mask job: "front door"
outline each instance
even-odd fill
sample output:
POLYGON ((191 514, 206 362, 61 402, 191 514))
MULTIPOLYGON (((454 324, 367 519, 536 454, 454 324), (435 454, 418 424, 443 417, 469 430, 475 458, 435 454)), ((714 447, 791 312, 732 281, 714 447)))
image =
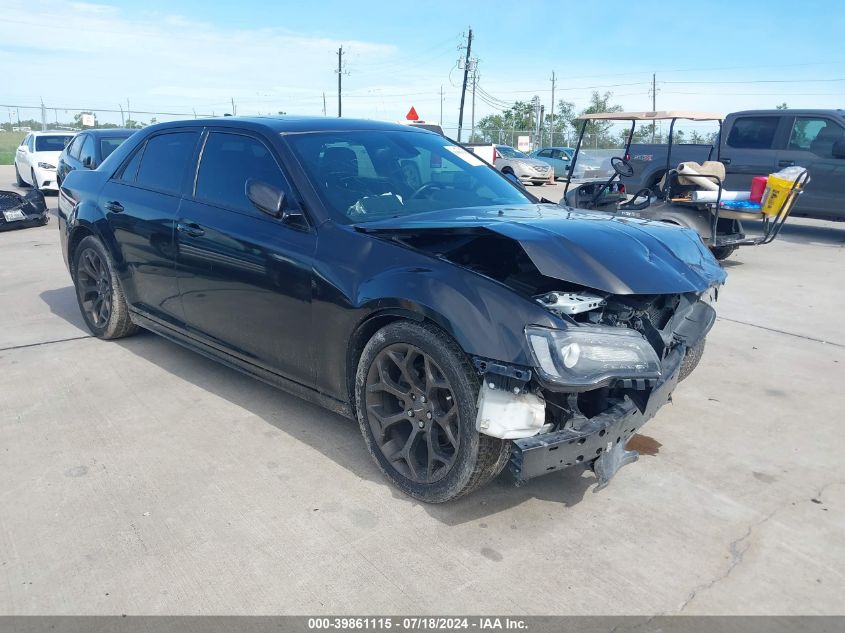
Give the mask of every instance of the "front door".
POLYGON ((843 214, 842 194, 840 189, 845 180, 845 159, 833 157, 833 146, 836 141, 845 138, 845 126, 831 118, 823 116, 794 117, 786 148, 778 153, 778 168, 796 165, 809 168, 811 179, 795 208, 795 213, 806 213, 819 217, 837 217, 843 214))
POLYGON ((303 384, 313 384, 312 333, 316 328, 311 320, 312 266, 317 237, 304 220, 286 222, 258 210, 245 195, 245 184, 248 179, 263 181, 285 190, 290 204, 295 204, 291 190, 271 149, 260 137, 241 132, 212 130, 207 135, 198 168, 194 196, 183 201, 177 225, 177 240, 179 284, 186 323, 190 332, 211 345, 303 384))

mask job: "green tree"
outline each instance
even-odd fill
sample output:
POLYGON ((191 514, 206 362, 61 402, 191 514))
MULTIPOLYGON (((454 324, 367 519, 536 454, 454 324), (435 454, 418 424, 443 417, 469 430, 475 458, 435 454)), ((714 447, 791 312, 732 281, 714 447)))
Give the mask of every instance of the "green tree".
MULTIPOLYGON (((589 121, 586 126, 585 132, 584 145, 588 147, 611 147, 617 145, 616 141, 618 137, 614 138, 612 133, 613 123, 608 121, 589 121)), ((609 104, 613 94, 609 91, 602 94, 596 90, 592 94, 589 106, 581 112, 581 115, 609 112, 618 112, 623 110, 622 106, 617 104, 609 104)))
POLYGON ((776 106, 776 109, 781 110, 787 110, 788 108, 788 106, 786 102, 782 102, 782 103, 776 106))

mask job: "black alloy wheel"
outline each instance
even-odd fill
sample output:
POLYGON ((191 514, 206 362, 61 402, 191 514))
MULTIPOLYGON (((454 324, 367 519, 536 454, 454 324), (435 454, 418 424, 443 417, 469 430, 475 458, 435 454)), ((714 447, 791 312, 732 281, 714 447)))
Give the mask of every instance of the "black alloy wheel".
POLYGON ((502 471, 509 461, 511 442, 478 433, 476 426, 479 379, 466 354, 454 339, 433 324, 400 320, 389 324, 376 332, 365 346, 359 359, 355 382, 355 403, 358 420, 368 450, 387 479, 406 494, 428 503, 442 503, 472 492, 488 482, 502 471))
POLYGON ((370 368, 366 384, 366 405, 369 423, 378 448, 398 472, 415 483, 430 484, 443 478, 454 465, 460 442, 458 427, 458 410, 451 386, 438 365, 429 355, 409 344, 397 343, 383 349, 376 357, 370 368))
POLYGON ((106 327, 112 312, 113 292, 110 273, 102 257, 94 248, 88 247, 81 251, 78 261, 77 275, 77 290, 80 304, 87 318, 95 328, 101 329, 106 327))

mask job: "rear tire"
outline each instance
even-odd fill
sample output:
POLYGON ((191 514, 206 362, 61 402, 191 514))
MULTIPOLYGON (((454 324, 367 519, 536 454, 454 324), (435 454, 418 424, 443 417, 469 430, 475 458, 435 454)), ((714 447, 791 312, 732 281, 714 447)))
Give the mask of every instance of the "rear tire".
POLYGON ((685 380, 695 369, 699 363, 703 355, 706 339, 703 339, 693 347, 688 349, 682 361, 678 382, 685 380))
POLYGON ((367 448, 381 471, 392 484, 410 496, 428 503, 440 503, 452 500, 476 490, 498 475, 507 463, 511 442, 478 433, 475 428, 479 379, 462 349, 448 336, 434 325, 398 320, 375 333, 363 350, 356 373, 355 397, 358 420, 367 448))
POLYGON ((139 329, 130 319, 128 307, 122 287, 116 274, 114 264, 109 254, 98 238, 89 235, 80 241, 73 253, 71 270, 79 306, 86 324, 91 332, 100 339, 111 340, 121 338, 135 333, 139 329))
POLYGON ((722 261, 728 258, 732 254, 734 253, 738 246, 723 246, 721 247, 715 247, 710 249, 713 255, 718 261, 722 261))

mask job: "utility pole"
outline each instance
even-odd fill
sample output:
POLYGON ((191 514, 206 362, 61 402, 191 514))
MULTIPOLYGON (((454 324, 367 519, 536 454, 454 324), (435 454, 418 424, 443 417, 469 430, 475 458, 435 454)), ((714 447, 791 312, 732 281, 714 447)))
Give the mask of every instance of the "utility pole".
POLYGON ((442 127, 443 121, 443 109, 444 97, 443 86, 441 83, 440 92, 440 116, 439 123, 442 127))
POLYGON ((323 109, 322 111, 323 113, 324 118, 327 114, 326 97, 325 93, 324 91, 322 95, 323 97, 323 109))
POLYGON ((466 52, 464 66, 464 76, 462 86, 459 114, 458 131, 457 140, 460 144, 461 140, 465 95, 467 86, 470 63, 470 59, 472 38, 472 28, 468 28, 468 32, 466 52))
MULTIPOLYGON (((653 77, 651 93, 652 99, 652 111, 656 113, 656 73, 653 73, 653 77)), ((652 136, 651 143, 654 144, 655 142, 655 137, 656 125, 655 121, 652 121, 652 136)))
POLYGON ((234 101, 234 100, 233 96, 231 99, 232 109, 232 114, 233 116, 237 116, 237 112, 236 105, 234 101))
POLYGON ((337 69, 338 81, 338 118, 342 117, 342 76, 343 72, 342 65, 342 57, 343 55, 342 46, 340 46, 337 53, 338 57, 338 65, 337 69))
POLYGON ((471 134, 468 142, 473 142, 475 127, 475 101, 477 78, 477 65, 478 59, 472 61, 473 66, 472 73, 472 94, 471 117, 471 134))
POLYGON ((41 115, 42 127, 42 131, 46 131, 47 127, 46 118, 46 111, 45 106, 43 100, 43 96, 41 99, 41 115))
POLYGON ((118 103, 121 115, 121 127, 125 127, 125 123, 124 112, 122 106, 122 104, 118 103))
POLYGON ((131 112, 129 99, 127 97, 127 116, 126 118, 127 122, 131 120, 131 112))
POLYGON ((554 146, 555 115, 556 111, 555 94, 555 86, 556 82, 555 71, 552 72, 551 81, 552 86, 551 91, 551 107, 550 114, 551 118, 550 125, 550 146, 554 146))

